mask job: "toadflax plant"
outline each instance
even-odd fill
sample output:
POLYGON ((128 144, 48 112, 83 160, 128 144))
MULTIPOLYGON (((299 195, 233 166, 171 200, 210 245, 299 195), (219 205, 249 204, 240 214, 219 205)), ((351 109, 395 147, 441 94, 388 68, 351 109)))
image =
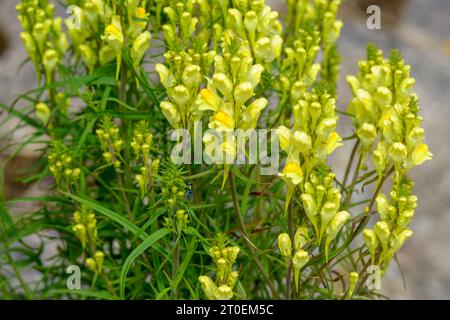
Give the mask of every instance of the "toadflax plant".
POLYGON ((3 298, 200 299, 361 299, 379 297, 370 280, 374 269, 383 274, 413 231, 409 228, 417 203, 409 170, 433 157, 424 141, 419 105, 409 67, 395 50, 387 57, 373 45, 368 46, 366 59, 359 62, 359 74, 346 76, 352 94, 347 110, 338 94, 339 66, 338 39, 343 24, 337 17, 340 0, 286 0, 287 14, 282 16, 263 0, 67 0, 65 9, 71 15, 59 18, 54 13, 61 10, 48 0, 22 0, 16 7, 23 31, 20 35, 36 74, 38 87, 19 96, 11 106, 0 105, 8 114, 34 129, 23 141, 10 143, 7 148, 14 149, 10 161, 26 146, 41 152, 41 157, 22 179, 24 183, 38 185, 45 195, 6 199, 3 189, 0 223, 0 293, 3 298), (342 177, 329 165, 329 160, 343 143, 354 144, 342 177), (354 134, 344 138, 339 134, 339 117, 350 117, 354 134), (31 202, 28 212, 12 216, 16 202, 31 202))

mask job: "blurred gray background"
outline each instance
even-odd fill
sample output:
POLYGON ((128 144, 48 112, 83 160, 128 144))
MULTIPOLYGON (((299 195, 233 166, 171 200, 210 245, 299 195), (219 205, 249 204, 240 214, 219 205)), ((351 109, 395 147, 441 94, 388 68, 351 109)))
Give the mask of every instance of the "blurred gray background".
MULTIPOLYGON (((414 169, 411 173, 415 181, 415 193, 419 198, 419 204, 412 226, 415 234, 405 245, 399 253, 398 259, 405 277, 405 288, 399 267, 393 262, 382 283, 381 293, 393 299, 450 299, 450 171, 448 170, 450 150, 450 0, 346 0, 342 6, 340 15, 345 24, 341 35, 340 50, 343 60, 341 76, 357 73, 359 59, 364 58, 367 43, 372 42, 381 47, 386 53, 393 48, 398 48, 412 68, 412 74, 417 80, 415 88, 420 98, 426 138, 434 157, 432 161, 414 169), (366 9, 371 3, 381 6, 382 22, 382 30, 369 30, 366 26, 366 9)), ((31 64, 20 67, 26 56, 19 37, 21 28, 16 18, 15 5, 20 1, 14 0, 0 0, 0 102, 9 105, 17 95, 35 86, 35 77, 31 64)), ((36 194, 42 192, 38 186, 25 187, 13 181, 23 168, 30 166, 39 154, 30 147, 22 152, 20 157, 7 167, 7 196, 36 194)), ((10 121, 0 126, 0 145, 13 141, 21 141, 32 129, 25 127, 12 135, 10 130, 18 124, 10 121)), ((334 167, 339 174, 346 163, 351 144, 335 151, 334 167)), ((345 82, 341 80, 338 107, 345 109, 349 100, 349 90, 345 82)), ((283 1, 273 0, 268 2, 279 11, 284 11, 283 1)), ((349 133, 349 123, 343 119, 340 132, 349 133)), ((0 166, 7 155, 4 152, 0 157, 0 166)))

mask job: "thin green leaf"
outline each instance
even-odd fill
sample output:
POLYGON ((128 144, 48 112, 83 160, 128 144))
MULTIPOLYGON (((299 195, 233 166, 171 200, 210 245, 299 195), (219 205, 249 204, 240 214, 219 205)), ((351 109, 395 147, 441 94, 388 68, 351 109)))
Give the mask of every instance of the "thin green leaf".
POLYGON ((93 201, 85 199, 75 195, 68 193, 64 192, 62 193, 80 203, 94 210, 110 219, 119 224, 143 240, 147 239, 148 235, 138 227, 130 222, 124 217, 116 213, 109 209, 108 209, 93 201))
POLYGON ((160 229, 155 232, 149 236, 137 247, 132 251, 125 261, 122 268, 120 278, 120 297, 124 300, 125 290, 125 286, 126 276, 128 272, 133 261, 139 256, 146 250, 151 247, 159 240, 166 235, 170 233, 170 231, 166 229, 160 229))

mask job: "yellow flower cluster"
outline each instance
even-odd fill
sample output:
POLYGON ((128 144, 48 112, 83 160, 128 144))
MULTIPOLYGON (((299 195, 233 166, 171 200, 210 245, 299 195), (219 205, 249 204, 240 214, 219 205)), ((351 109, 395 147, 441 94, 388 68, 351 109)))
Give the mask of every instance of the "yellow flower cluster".
POLYGON ((367 50, 367 60, 360 62, 360 71, 357 77, 351 76, 347 77, 354 96, 349 107, 349 111, 354 117, 354 122, 357 129, 356 133, 361 144, 361 155, 372 154, 374 167, 378 175, 378 184, 394 170, 393 185, 389 200, 384 194, 379 194, 376 199, 377 209, 380 219, 371 230, 366 228, 363 232, 364 240, 371 256, 372 261, 385 266, 407 239, 412 236, 412 231, 407 227, 413 216, 417 198, 411 194, 413 184, 406 175, 411 168, 431 159, 432 155, 429 151, 427 145, 423 143, 424 131, 420 126, 422 119, 418 114, 419 109, 417 96, 412 91, 415 80, 410 77, 410 66, 405 64, 403 59, 397 52, 393 51, 389 59, 383 59, 382 51, 373 46, 369 46, 367 50))
POLYGON ((216 54, 214 50, 210 50, 208 45, 212 33, 205 27, 211 24, 210 18, 211 16, 210 7, 215 4, 204 1, 198 1, 198 6, 192 1, 168 1, 168 5, 163 10, 169 21, 162 26, 166 46, 170 49, 164 53, 165 64, 157 64, 155 68, 168 95, 168 100, 161 103, 162 112, 173 128, 193 129, 193 123, 200 120, 201 112, 195 104, 200 88, 204 82, 204 78, 209 76, 210 69, 216 54), (195 17, 198 8, 201 13, 200 18, 195 17), (201 18, 202 27, 197 27, 201 18), (195 33, 197 29, 203 30, 199 33, 195 33))
POLYGON ((103 151, 103 156, 105 160, 108 164, 112 164, 116 169, 120 169, 122 157, 121 156, 121 152, 123 148, 123 140, 120 138, 119 129, 115 123, 113 123, 110 117, 104 117, 101 123, 100 128, 96 130, 97 136, 101 144, 103 151))
MULTIPOLYGON (((255 62, 263 65, 266 69, 269 68, 271 62, 280 57, 282 48, 283 38, 281 37, 282 31, 282 25, 278 18, 279 18, 278 12, 273 10, 265 4, 266 0, 240 0, 234 2, 235 6, 228 9, 225 26, 233 35, 242 39, 244 45, 252 52, 252 56, 255 62)), ((220 24, 215 26, 217 29, 221 28, 220 24)))
POLYGON ((209 276, 200 276, 199 281, 206 296, 210 300, 230 300, 233 296, 233 289, 237 282, 239 274, 237 271, 232 271, 232 268, 240 251, 239 247, 234 246, 230 247, 213 246, 209 251, 210 255, 213 259, 216 266, 216 279, 215 283, 209 276))
MULTIPOLYGON (((170 22, 162 26, 165 40, 169 45, 179 41, 185 41, 184 46, 187 47, 189 42, 193 42, 192 38, 198 25, 199 19, 194 16, 194 1, 187 1, 184 3, 181 1, 173 1, 175 2, 165 1, 170 3, 168 6, 164 7, 163 11, 170 22)), ((206 37, 205 41, 204 45, 205 47, 208 40, 206 37)), ((210 33, 204 33, 201 35, 207 35, 210 33)))
MULTIPOLYGON (((164 205, 171 209, 175 209, 178 207, 182 207, 186 200, 186 191, 188 190, 188 186, 183 178, 183 174, 186 172, 181 168, 176 166, 171 162, 162 162, 160 166, 160 171, 158 177, 159 183, 161 187, 161 196, 163 200, 164 205)), ((153 168, 153 172, 156 174, 155 168, 153 168)), ((172 222, 169 220, 170 224, 172 222)))
POLYGON ((417 197, 411 194, 413 183, 407 177, 397 179, 400 181, 395 181, 393 189, 390 193, 390 199, 385 195, 381 193, 376 197, 377 210, 381 219, 370 229, 363 230, 363 238, 371 257, 372 264, 376 263, 379 265, 387 266, 388 263, 399 249, 403 246, 404 242, 413 235, 413 231, 407 228, 411 221, 414 215, 414 210, 417 205, 417 197))
MULTIPOLYGON (((335 175, 326 165, 327 158, 335 149, 341 145, 341 137, 336 131, 336 127, 338 118, 335 111, 336 103, 335 99, 320 86, 315 86, 311 92, 304 92, 305 88, 302 82, 298 87, 294 86, 290 93, 289 99, 296 102, 293 108, 293 119, 294 123, 292 130, 282 125, 275 130, 279 138, 281 149, 287 153, 287 158, 283 171, 279 174, 286 183, 287 188, 286 199, 286 212, 298 186, 302 192, 300 197, 305 214, 313 228, 317 245, 321 246, 324 238, 325 242, 323 246, 326 260, 328 260, 328 252, 331 242, 335 239, 342 228, 350 218, 350 214, 345 211, 340 211, 340 205, 341 195, 338 189, 334 187, 334 181, 335 175)), ((286 256, 291 257, 291 241, 294 240, 295 253, 292 258, 296 287, 298 286, 299 276, 299 270, 304 267, 309 260, 308 252, 301 248, 309 241, 308 227, 302 226, 297 229, 293 240, 286 234, 280 235, 278 243, 281 252, 286 256)))
POLYGON ((404 173, 413 167, 431 159, 431 154, 428 150, 428 146, 423 143, 424 131, 420 126, 422 119, 418 114, 419 109, 417 96, 411 90, 415 80, 410 77, 410 66, 405 64, 399 53, 393 52, 390 60, 384 59, 381 50, 369 45, 367 61, 360 61, 360 72, 358 77, 350 76, 346 77, 354 96, 350 103, 348 112, 354 115, 354 120, 363 153, 373 152, 373 159, 374 165, 380 179, 393 164, 397 171, 404 173))
POLYGON ((153 161, 150 158, 150 150, 152 146, 153 136, 150 132, 149 125, 147 121, 139 121, 135 126, 133 133, 133 137, 130 145, 137 160, 140 160, 143 165, 140 168, 140 174, 135 175, 135 179, 141 192, 141 198, 144 198, 147 193, 152 186, 152 178, 153 174, 152 166, 154 167, 153 161))
POLYGON ((82 6, 72 6, 70 12, 71 16, 65 20, 68 34, 71 40, 77 55, 81 57, 87 68, 91 73, 98 65, 98 61, 102 65, 113 59, 106 58, 112 55, 111 54, 112 48, 104 46, 98 41, 98 35, 107 19, 111 19, 113 14, 111 8, 105 4, 103 0, 90 0, 85 2, 82 6))
POLYGON ((26 49, 35 67, 39 83, 44 73, 48 85, 54 78, 54 74, 57 68, 69 46, 66 36, 62 31, 62 19, 59 17, 54 18, 54 5, 50 4, 46 1, 32 0, 22 0, 22 2, 16 6, 18 13, 18 18, 24 30, 20 35, 26 49))
POLYGON ((86 264, 90 269, 96 273, 102 273, 104 256, 104 252, 95 250, 95 244, 97 243, 98 239, 97 220, 94 213, 90 210, 83 206, 80 211, 76 211, 73 218, 74 220, 74 224, 72 228, 73 231, 80 241, 84 250, 88 244, 90 252, 93 256, 86 259, 86 264))
POLYGON ((206 53, 194 60, 192 56, 184 51, 177 53, 173 51, 169 51, 166 55, 166 64, 156 64, 156 70, 160 77, 160 81, 166 90, 168 97, 168 101, 161 102, 160 106, 162 112, 173 128, 180 128, 191 129, 194 122, 200 120, 201 116, 201 112, 195 103, 203 80, 205 70, 209 70, 215 54, 213 51, 206 53))
POLYGON ((161 1, 157 6, 157 19, 159 19, 161 9, 158 7, 164 5, 163 11, 168 20, 162 27, 165 41, 169 49, 172 50, 177 47, 181 47, 189 52, 190 55, 199 54, 209 51, 209 44, 212 43, 212 48, 214 51, 218 49, 228 6, 232 3, 230 1, 216 0, 170 0, 168 1, 161 1))
POLYGON ((300 274, 301 269, 309 262, 310 256, 308 252, 304 248, 309 241, 308 229, 304 227, 299 227, 296 231, 294 237, 294 254, 292 254, 292 241, 287 233, 283 233, 278 236, 278 245, 280 252, 284 257, 291 258, 292 265, 294 270, 294 279, 297 292, 298 290, 298 285, 300 274))
POLYGON ((290 61, 284 61, 284 68, 291 66, 294 74, 297 74, 297 81, 302 81, 308 86, 314 82, 320 69, 321 72, 321 78, 327 82, 330 93, 335 94, 339 72, 339 57, 337 51, 337 43, 340 36, 340 32, 343 25, 342 21, 336 18, 341 2, 340 0, 287 0, 288 12, 287 23, 291 26, 295 26, 287 33, 291 32, 295 35, 293 43, 286 49, 286 54, 290 61), (313 63, 322 47, 323 59, 322 66, 313 63))
POLYGON ((82 169, 73 166, 73 158, 69 153, 67 149, 62 143, 55 141, 52 149, 48 156, 49 164, 49 170, 55 179, 58 186, 62 186, 64 184, 66 188, 77 183, 82 169))
POLYGON ((260 81, 263 65, 255 64, 247 47, 242 45, 240 39, 236 38, 229 32, 224 33, 223 51, 222 55, 216 55, 214 63, 214 74, 208 81, 207 88, 201 90, 197 103, 199 110, 204 111, 208 110, 213 112, 208 124, 209 128, 214 129, 223 136, 219 137, 210 133, 205 133, 203 140, 205 147, 205 152, 214 163, 220 164, 225 162, 225 181, 230 165, 236 158, 238 146, 242 147, 246 143, 237 140, 234 134, 228 134, 233 131, 254 129, 257 125, 258 120, 263 109, 267 106, 268 102, 265 98, 252 99, 255 94, 255 90, 260 81), (221 143, 219 149, 213 148, 217 143, 217 138, 221 143))
POLYGON ((291 93, 291 99, 298 102, 293 109, 294 121, 294 125, 292 130, 284 126, 279 126, 276 130, 280 142, 280 146, 287 154, 287 159, 282 173, 278 173, 286 182, 287 186, 286 209, 290 202, 296 187, 300 185, 303 191, 303 186, 299 184, 304 181, 304 176, 308 177, 309 175, 317 165, 326 163, 327 156, 331 154, 335 149, 341 145, 341 136, 336 132, 337 118, 335 108, 336 101, 328 94, 319 90, 314 89, 312 93, 306 92, 298 96, 296 91, 291 93))
POLYGON ((321 66, 320 64, 315 62, 320 49, 320 33, 316 30, 301 30, 297 38, 290 46, 285 48, 285 59, 283 59, 282 66, 283 74, 280 78, 280 85, 285 95, 292 95, 294 98, 291 103, 296 103, 295 96, 297 98, 311 86, 317 79, 321 66))
POLYGON ((74 214, 74 224, 72 228, 73 232, 77 235, 84 249, 89 240, 91 240, 95 243, 97 240, 98 233, 97 228, 97 221, 94 213, 86 207, 82 207, 81 211, 76 211, 74 214))
POLYGON ((304 191, 301 196, 304 209, 306 215, 313 226, 318 245, 322 244, 322 239, 325 238, 325 245, 324 247, 326 260, 328 260, 328 249, 330 244, 336 237, 341 229, 350 218, 350 214, 346 211, 340 211, 340 205, 341 195, 338 189, 333 186, 335 175, 332 171, 322 176, 312 172, 304 186, 304 191))
POLYGON ((72 17, 66 19, 66 25, 76 53, 80 56, 90 72, 100 65, 104 65, 116 58, 117 64, 117 68, 116 77, 118 78, 121 65, 122 53, 122 49, 129 46, 131 58, 135 69, 137 69, 144 55, 145 51, 149 48, 151 36, 150 32, 146 31, 148 14, 144 6, 146 1, 136 0, 126 0, 126 12, 119 16, 115 11, 115 4, 113 0, 112 7, 107 0, 86 0, 78 7, 73 7, 72 17))

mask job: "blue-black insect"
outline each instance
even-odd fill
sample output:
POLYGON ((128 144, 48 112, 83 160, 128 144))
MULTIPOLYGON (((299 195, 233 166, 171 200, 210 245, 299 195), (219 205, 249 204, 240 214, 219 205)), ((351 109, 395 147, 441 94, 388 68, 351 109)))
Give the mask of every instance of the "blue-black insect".
POLYGON ((187 187, 185 193, 185 199, 188 200, 193 200, 193 185, 190 181, 187 185, 187 187))

